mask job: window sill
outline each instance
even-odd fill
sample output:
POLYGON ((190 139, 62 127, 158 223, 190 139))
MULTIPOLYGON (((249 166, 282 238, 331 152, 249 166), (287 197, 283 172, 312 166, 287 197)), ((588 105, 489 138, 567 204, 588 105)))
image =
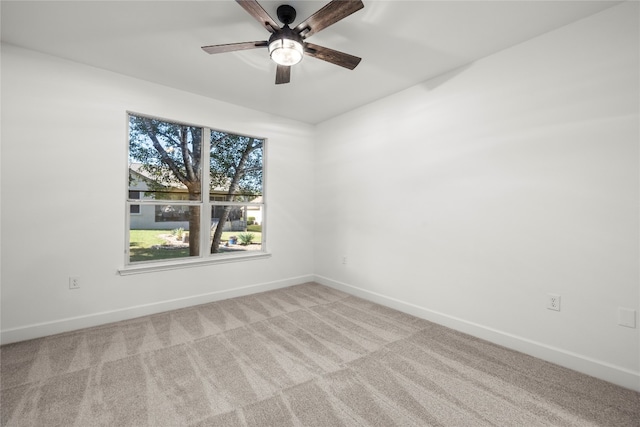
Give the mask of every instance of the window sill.
POLYGON ((237 255, 218 255, 214 257, 205 258, 189 259, 179 261, 165 262, 156 262, 126 266, 117 271, 121 276, 162 271, 180 269, 225 263, 238 262, 267 258, 271 257, 271 253, 263 252, 258 253, 237 255))

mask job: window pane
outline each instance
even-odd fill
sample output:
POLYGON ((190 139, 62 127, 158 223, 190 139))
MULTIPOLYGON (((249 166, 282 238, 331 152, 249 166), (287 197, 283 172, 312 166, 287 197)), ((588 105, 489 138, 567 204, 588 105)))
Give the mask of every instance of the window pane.
POLYGON ((262 206, 251 205, 241 206, 220 206, 212 206, 211 249, 211 253, 223 253, 255 250, 259 251, 262 250, 262 223, 263 213, 262 206))
POLYGON ((149 199, 164 200, 201 200, 201 188, 202 128, 173 123, 145 117, 129 115, 129 191, 144 191, 144 197, 149 199))
POLYGON ((255 138, 231 134, 212 130, 210 144, 210 200, 241 201, 250 201, 263 194, 263 160, 264 140, 255 138))
POLYGON ((141 214, 136 217, 136 221, 131 222, 129 233, 130 262, 151 261, 156 261, 175 258, 182 258, 199 255, 200 233, 199 234, 200 206, 170 205, 142 205, 146 209, 141 209, 141 214), (160 212, 160 217, 164 214, 167 207, 173 208, 171 215, 179 211, 179 215, 166 220, 156 221, 157 217, 155 213, 160 212))
MULTIPOLYGON (((129 211, 131 215, 132 214, 136 215, 140 214, 140 205, 135 204, 131 204, 129 207, 129 211)), ((134 191, 130 190, 129 193, 128 198, 132 200, 137 200, 141 198, 141 192, 139 191, 134 191)))

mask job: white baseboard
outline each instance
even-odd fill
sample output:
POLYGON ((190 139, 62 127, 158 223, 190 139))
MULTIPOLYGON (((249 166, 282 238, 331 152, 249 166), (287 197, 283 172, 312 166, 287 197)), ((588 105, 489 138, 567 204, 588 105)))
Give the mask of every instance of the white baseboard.
POLYGON ((321 276, 316 275, 313 280, 318 283, 415 316, 488 341, 550 362, 633 390, 640 391, 640 372, 636 372, 601 361, 524 338, 468 321, 424 308, 416 305, 321 276))
POLYGON ((42 337, 89 327, 97 326, 105 324, 192 306, 281 288, 313 281, 314 275, 306 275, 281 280, 218 291, 181 298, 97 313, 81 316, 40 323, 12 329, 0 331, 0 343, 4 344, 42 337))

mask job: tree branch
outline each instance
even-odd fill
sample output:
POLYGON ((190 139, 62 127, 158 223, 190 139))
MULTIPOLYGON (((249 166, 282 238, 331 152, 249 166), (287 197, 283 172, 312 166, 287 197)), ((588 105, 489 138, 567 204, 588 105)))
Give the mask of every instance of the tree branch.
POLYGON ((152 141, 154 147, 160 156, 162 162, 166 164, 170 169, 178 180, 188 187, 188 179, 181 172, 175 163, 168 155, 157 138, 149 121, 151 119, 143 118, 142 120, 146 130, 149 137, 152 141))
POLYGON ((237 165, 235 165, 235 173, 232 179, 227 196, 227 201, 231 201, 233 197, 237 191, 238 185, 240 180, 244 175, 243 167, 250 154, 257 148, 260 146, 255 146, 248 142, 237 165))
POLYGON ((184 126, 180 126, 180 144, 187 177, 190 183, 194 183, 199 181, 197 177, 192 164, 192 160, 189 154, 188 145, 187 128, 184 126))

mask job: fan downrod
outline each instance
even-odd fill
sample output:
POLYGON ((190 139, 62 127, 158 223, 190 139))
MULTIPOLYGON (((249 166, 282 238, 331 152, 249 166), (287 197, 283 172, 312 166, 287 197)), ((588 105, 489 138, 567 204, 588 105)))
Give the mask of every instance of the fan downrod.
POLYGON ((283 24, 288 25, 295 21, 296 15, 296 10, 292 6, 284 4, 285 5, 280 5, 277 9, 277 17, 283 24))

